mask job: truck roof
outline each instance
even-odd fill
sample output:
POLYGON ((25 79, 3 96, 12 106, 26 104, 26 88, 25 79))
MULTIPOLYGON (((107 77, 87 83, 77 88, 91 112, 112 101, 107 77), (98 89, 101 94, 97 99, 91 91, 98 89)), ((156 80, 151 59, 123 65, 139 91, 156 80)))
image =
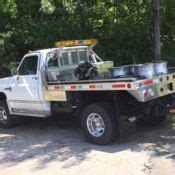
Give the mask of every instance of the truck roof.
POLYGON ((70 47, 66 47, 52 48, 43 49, 39 50, 31 51, 31 53, 39 52, 43 54, 47 54, 47 53, 55 50, 56 49, 68 50, 77 49, 84 49, 89 47, 87 46, 68 46, 70 47))
POLYGON ((67 50, 80 49, 84 49, 90 47, 88 46, 70 46, 66 47, 52 48, 43 49, 32 51, 28 51, 30 52, 25 55, 26 56, 30 56, 30 55, 35 53, 39 53, 42 55, 41 59, 42 57, 41 62, 41 66, 45 64, 44 63, 46 59, 48 53, 53 51, 57 49, 67 50))

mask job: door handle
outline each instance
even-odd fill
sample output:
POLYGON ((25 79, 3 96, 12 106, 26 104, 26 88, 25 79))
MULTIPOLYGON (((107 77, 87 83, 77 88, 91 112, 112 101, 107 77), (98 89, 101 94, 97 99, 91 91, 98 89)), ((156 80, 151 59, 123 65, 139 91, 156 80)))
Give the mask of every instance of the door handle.
POLYGON ((12 90, 12 88, 10 87, 4 89, 7 90, 11 92, 12 90))

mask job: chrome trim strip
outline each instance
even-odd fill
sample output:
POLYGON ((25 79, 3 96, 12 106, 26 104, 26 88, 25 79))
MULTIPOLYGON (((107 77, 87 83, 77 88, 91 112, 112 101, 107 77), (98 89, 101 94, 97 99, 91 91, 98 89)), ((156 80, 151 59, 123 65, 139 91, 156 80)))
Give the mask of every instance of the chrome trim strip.
POLYGON ((44 102, 40 101, 35 101, 21 100, 7 100, 10 104, 11 102, 14 103, 29 103, 40 104, 44 104, 44 102))
POLYGON ((27 110, 19 109, 15 109, 13 108, 10 112, 10 114, 15 115, 29 116, 38 117, 47 117, 51 116, 51 112, 49 111, 40 111, 42 112, 38 111, 27 110))

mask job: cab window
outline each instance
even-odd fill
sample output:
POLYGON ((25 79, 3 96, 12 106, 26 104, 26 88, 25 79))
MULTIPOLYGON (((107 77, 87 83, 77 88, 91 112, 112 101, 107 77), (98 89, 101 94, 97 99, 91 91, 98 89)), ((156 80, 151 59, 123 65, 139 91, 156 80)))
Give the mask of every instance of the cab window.
POLYGON ((50 68, 54 67, 58 67, 58 58, 57 53, 55 53, 53 54, 52 52, 48 54, 47 57, 49 61, 48 62, 48 67, 50 68))
POLYGON ((91 54, 89 54, 89 62, 94 63, 95 63, 94 58, 95 57, 91 54))
POLYGON ((21 65, 22 66, 20 66, 18 71, 19 75, 35 75, 37 73, 38 57, 39 56, 27 56, 29 57, 25 57, 21 65))
POLYGON ((87 55, 86 51, 79 51, 80 62, 87 62, 88 60, 87 59, 87 55))
POLYGON ((72 64, 74 65, 78 65, 79 63, 78 57, 78 53, 75 51, 73 52, 71 52, 72 64))
POLYGON ((68 66, 69 64, 69 60, 68 53, 66 52, 64 53, 62 53, 62 55, 60 59, 61 66, 68 66))

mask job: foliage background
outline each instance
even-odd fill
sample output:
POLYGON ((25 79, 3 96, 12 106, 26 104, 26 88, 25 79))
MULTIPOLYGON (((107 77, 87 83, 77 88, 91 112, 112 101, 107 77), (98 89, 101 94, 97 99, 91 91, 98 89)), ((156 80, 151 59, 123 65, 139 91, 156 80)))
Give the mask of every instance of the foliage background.
MULTIPOLYGON (((154 59, 153 44, 153 0, 0 0, 0 76, 8 75, 10 68, 14 66, 16 62, 20 61, 22 57, 29 49, 36 50, 50 47, 54 47, 54 43, 58 40, 77 39, 95 38, 99 40, 99 44, 95 48, 96 52, 105 60, 113 59, 116 65, 120 65, 132 63, 140 63, 153 60, 154 59)), ((175 66, 175 36, 175 0, 160 0, 161 6, 161 35, 162 57, 163 60, 168 60, 171 66, 175 66)))

